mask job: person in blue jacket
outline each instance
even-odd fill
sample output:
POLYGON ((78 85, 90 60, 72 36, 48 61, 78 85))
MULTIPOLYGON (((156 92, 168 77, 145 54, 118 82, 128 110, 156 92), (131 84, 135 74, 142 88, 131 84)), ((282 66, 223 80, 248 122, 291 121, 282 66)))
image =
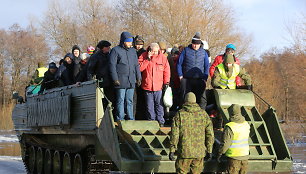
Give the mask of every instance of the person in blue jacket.
POLYGON ((133 47, 133 36, 128 32, 122 32, 119 45, 113 48, 110 53, 109 68, 111 76, 115 88, 116 98, 115 108, 117 109, 116 118, 117 121, 124 120, 126 115, 126 120, 134 120, 133 111, 133 99, 135 84, 139 86, 141 85, 141 75, 139 67, 138 59, 136 51, 133 47), (124 112, 126 107, 126 113, 124 112))
POLYGON ((209 63, 208 56, 206 52, 201 45, 202 42, 200 37, 200 33, 198 31, 192 39, 192 43, 184 49, 180 55, 177 65, 177 70, 178 74, 181 84, 181 100, 182 102, 185 96, 188 92, 193 92, 196 96, 196 101, 202 109, 205 109, 206 103, 205 94, 206 82, 208 77, 209 67, 209 63))

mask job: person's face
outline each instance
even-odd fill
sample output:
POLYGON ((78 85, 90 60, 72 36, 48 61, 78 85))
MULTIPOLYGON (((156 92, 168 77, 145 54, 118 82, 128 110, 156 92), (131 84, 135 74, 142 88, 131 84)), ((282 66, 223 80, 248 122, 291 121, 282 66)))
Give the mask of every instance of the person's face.
POLYGON ((111 47, 110 46, 108 47, 104 47, 102 48, 102 52, 105 54, 110 52, 111 47))
POLYGON ((136 50, 139 50, 143 48, 143 45, 136 45, 136 50))
POLYGON ((234 50, 230 48, 226 50, 226 54, 229 55, 229 54, 234 55, 235 51, 236 50, 234 50))
POLYGON ((132 46, 132 42, 124 42, 124 46, 127 48, 131 48, 132 46))
POLYGON ((198 50, 199 49, 201 44, 192 44, 192 48, 195 50, 198 50))
POLYGON ((72 61, 70 57, 66 57, 65 60, 69 65, 70 63, 71 65, 72 61))
POLYGON ((57 69, 53 68, 50 68, 49 70, 53 75, 55 73, 57 69))
POLYGON ((156 48, 152 48, 152 50, 150 51, 152 55, 158 55, 159 51, 159 48, 157 46, 156 48))
POLYGON ((81 52, 77 49, 76 48, 73 52, 73 53, 75 57, 79 57, 80 53, 81 52))

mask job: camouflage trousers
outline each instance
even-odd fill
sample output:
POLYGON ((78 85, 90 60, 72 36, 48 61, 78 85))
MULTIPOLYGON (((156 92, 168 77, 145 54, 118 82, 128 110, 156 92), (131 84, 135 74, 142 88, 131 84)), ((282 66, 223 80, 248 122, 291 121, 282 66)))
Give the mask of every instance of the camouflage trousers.
POLYGON ((186 174, 190 172, 192 174, 199 174, 203 171, 204 167, 204 158, 178 158, 176 161, 175 165, 176 169, 176 173, 181 174, 186 174))
POLYGON ((229 174, 245 174, 247 173, 248 165, 248 160, 237 160, 232 158, 228 158, 228 170, 229 174))

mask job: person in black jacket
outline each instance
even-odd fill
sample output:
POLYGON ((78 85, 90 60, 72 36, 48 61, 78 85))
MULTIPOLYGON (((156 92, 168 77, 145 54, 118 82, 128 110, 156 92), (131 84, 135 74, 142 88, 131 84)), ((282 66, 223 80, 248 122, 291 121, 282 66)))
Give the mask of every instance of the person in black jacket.
POLYGON ((53 62, 52 62, 49 64, 48 71, 45 72, 44 75, 43 79, 39 93, 41 93, 45 90, 52 89, 52 88, 56 88, 58 85, 58 81, 55 76, 56 76, 56 73, 58 69, 55 63, 53 62))
POLYGON ((87 73, 88 65, 88 64, 90 56, 88 53, 82 53, 81 58, 82 60, 80 62, 80 70, 79 74, 75 78, 76 80, 75 81, 78 85, 81 82, 89 81, 88 80, 87 76, 88 77, 87 73))
POLYGON ((72 48, 72 59, 74 64, 73 75, 73 83, 76 83, 78 78, 79 78, 80 74, 80 71, 81 73, 83 67, 81 61, 82 61, 81 54, 81 50, 79 46, 78 45, 74 45, 72 48))
POLYGON ((88 80, 92 80, 95 75, 96 77, 96 79, 101 80, 103 81, 101 85, 103 85, 100 87, 109 87, 111 83, 109 68, 109 57, 108 57, 111 45, 111 43, 107 41, 103 40, 97 44, 98 51, 94 54, 91 57, 89 62, 88 63, 87 73, 88 75, 88 80))
POLYGON ((61 64, 56 74, 56 78, 59 79, 59 86, 66 86, 74 84, 74 68, 73 55, 71 53, 67 53, 64 58, 64 61, 62 65, 61 64))
MULTIPOLYGON (((99 86, 103 88, 105 96, 113 103, 115 102, 115 94, 114 87, 111 81, 111 78, 109 70, 109 54, 111 47, 111 43, 105 40, 101 40, 96 46, 97 50, 90 58, 90 60, 88 63, 87 73, 88 75, 88 80, 90 80, 94 79, 94 77, 99 80, 101 80, 99 86)), ((106 106, 108 102, 104 101, 104 106, 106 106)), ((115 110, 113 110, 114 112, 115 114, 115 110)))
POLYGON ((139 67, 138 59, 136 51, 132 46, 133 42, 133 36, 128 32, 122 32, 120 40, 120 44, 112 49, 110 53, 110 58, 109 67, 111 76, 115 87, 116 97, 116 106, 117 110, 116 121, 124 120, 125 114, 128 120, 134 120, 133 111, 133 99, 135 84, 139 86, 141 85, 141 75, 139 67), (126 107, 126 112, 124 111, 126 107))

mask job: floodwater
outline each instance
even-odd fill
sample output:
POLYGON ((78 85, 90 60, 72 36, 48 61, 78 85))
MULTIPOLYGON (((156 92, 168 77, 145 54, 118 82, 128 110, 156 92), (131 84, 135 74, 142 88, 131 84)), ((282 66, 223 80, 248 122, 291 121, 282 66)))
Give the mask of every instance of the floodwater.
MULTIPOLYGON (((20 148, 17 137, 14 134, 14 132, 0 131, 0 173, 13 174, 19 173, 20 174, 26 173, 20 156, 20 148)), ((294 161, 293 166, 293 171, 289 173, 300 174, 304 173, 306 174, 306 136, 303 136, 303 141, 299 143, 295 144, 289 144, 288 146, 289 148, 294 161)), ((284 174, 286 173, 281 173, 284 174)))

